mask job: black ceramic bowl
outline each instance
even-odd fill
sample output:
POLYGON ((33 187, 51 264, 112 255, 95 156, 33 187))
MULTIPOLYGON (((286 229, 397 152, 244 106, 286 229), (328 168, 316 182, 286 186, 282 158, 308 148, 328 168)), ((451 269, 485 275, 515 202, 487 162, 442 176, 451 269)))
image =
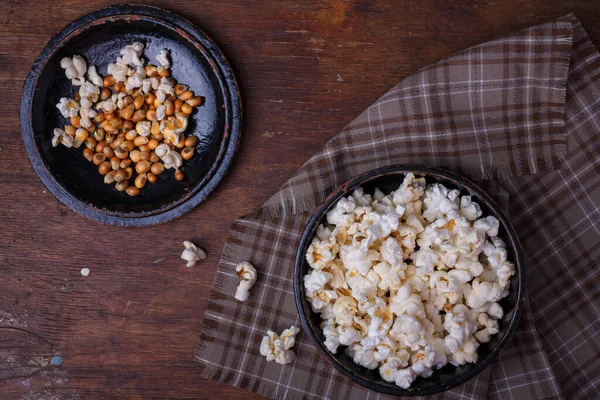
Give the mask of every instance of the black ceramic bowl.
POLYGON ((35 62, 25 83, 21 109, 21 124, 25 145, 33 167, 46 187, 63 203, 81 215, 108 224, 126 226, 142 226, 159 224, 183 215, 202 202, 223 178, 231 163, 240 137, 241 121, 241 101, 233 74, 221 51, 201 30, 182 18, 162 9, 144 6, 123 5, 110 7, 83 16, 66 27, 49 42, 35 62), (182 169, 186 179, 177 182, 173 177, 174 170, 167 170, 155 184, 147 184, 138 197, 131 197, 104 183, 95 166, 83 157, 81 148, 52 147, 51 140, 54 127, 63 127, 67 122, 55 106, 61 97, 73 98, 77 90, 65 76, 59 62, 64 56, 82 55, 89 65, 95 65, 101 75, 107 75, 107 65, 115 60, 121 48, 136 41, 145 43, 144 57, 151 63, 156 64, 155 56, 164 48, 170 49, 172 62, 171 73, 176 80, 188 86, 205 101, 192 115, 186 134, 194 134, 200 138, 193 159, 184 162, 182 169))
POLYGON ((466 382, 484 369, 497 357, 508 341, 516 328, 523 304, 525 287, 524 268, 519 240, 512 226, 497 204, 487 194, 471 181, 454 173, 442 169, 411 165, 380 168, 370 171, 354 178, 335 190, 316 211, 304 230, 296 257, 294 286, 296 303, 299 314, 308 335, 328 362, 344 375, 366 388, 390 395, 407 396, 424 396, 441 392, 466 382), (403 389, 382 379, 377 370, 371 371, 356 364, 344 352, 346 346, 340 346, 336 354, 332 354, 323 343, 324 337, 319 326, 321 322, 319 314, 313 312, 304 292, 303 278, 310 268, 305 258, 306 251, 316 233, 318 225, 325 222, 325 215, 340 198, 350 195, 358 187, 363 187, 366 193, 372 193, 376 187, 388 194, 399 187, 408 172, 426 177, 428 183, 439 182, 452 189, 460 189, 461 195, 470 194, 481 207, 484 215, 494 215, 500 222, 499 237, 503 239, 507 246, 509 260, 515 263, 516 271, 510 282, 510 294, 500 302, 504 312, 503 318, 498 321, 500 330, 498 334, 493 336, 490 342, 481 345, 478 350, 479 359, 477 363, 456 367, 449 364, 436 371, 428 378, 417 378, 408 389, 403 389))

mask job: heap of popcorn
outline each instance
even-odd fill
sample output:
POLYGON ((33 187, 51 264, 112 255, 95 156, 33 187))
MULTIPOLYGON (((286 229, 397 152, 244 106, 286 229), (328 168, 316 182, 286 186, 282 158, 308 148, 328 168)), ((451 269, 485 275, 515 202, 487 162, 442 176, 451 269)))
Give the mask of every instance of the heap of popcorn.
POLYGON ((335 355, 341 344, 356 364, 371 370, 378 369, 382 379, 407 389, 418 376, 427 377, 448 363, 459 365, 476 362, 479 344, 488 342, 499 330, 497 321, 504 315, 498 301, 508 295, 509 281, 514 272, 514 264, 508 261, 505 243, 498 237, 499 221, 493 216, 483 216, 479 205, 455 189, 451 190, 438 183, 427 184, 425 178, 408 174, 398 189, 386 195, 377 188, 372 196, 358 188, 350 196, 340 199, 327 216, 327 224, 320 226, 305 256, 311 269, 304 279, 305 292, 314 312, 320 313, 326 348, 335 355))

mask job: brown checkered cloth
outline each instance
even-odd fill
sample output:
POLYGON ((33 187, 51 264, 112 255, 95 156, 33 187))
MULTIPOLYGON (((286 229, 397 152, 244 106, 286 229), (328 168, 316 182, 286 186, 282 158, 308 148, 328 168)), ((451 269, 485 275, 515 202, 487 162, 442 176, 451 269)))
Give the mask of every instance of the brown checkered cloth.
POLYGON ((256 214, 236 220, 231 229, 219 267, 205 317, 196 359, 205 366, 204 376, 273 398, 290 399, 375 399, 388 398, 354 384, 333 369, 315 349, 307 335, 300 333, 295 346, 297 361, 285 366, 267 362, 258 352, 262 337, 270 329, 279 332, 293 324, 301 326, 294 303, 293 286, 294 259, 302 230, 314 210, 332 190, 351 177, 377 167, 405 163, 442 166, 484 182, 491 195, 505 205, 521 239, 527 267, 528 301, 516 334, 496 362, 472 380, 439 396, 445 399, 599 399, 600 386, 600 180, 600 56, 576 18, 570 15, 461 52, 405 79, 380 98, 299 169, 293 177, 256 214), (240 261, 251 261, 258 269, 258 280, 245 304, 233 298, 238 281, 234 267, 240 261))

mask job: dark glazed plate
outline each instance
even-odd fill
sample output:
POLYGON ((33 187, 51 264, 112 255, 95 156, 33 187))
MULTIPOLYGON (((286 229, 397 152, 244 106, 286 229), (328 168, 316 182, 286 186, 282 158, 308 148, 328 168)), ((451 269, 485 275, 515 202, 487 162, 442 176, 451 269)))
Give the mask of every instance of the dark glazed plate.
POLYGON ((401 396, 426 396, 445 391, 461 384, 472 378, 488 366, 499 354, 515 331, 523 306, 525 285, 524 268, 520 243, 513 227, 499 207, 489 196, 473 182, 454 173, 442 169, 411 165, 379 168, 355 177, 334 191, 316 211, 304 230, 296 257, 294 285, 296 306, 306 331, 316 346, 329 363, 344 375, 366 388, 387 394, 401 396), (428 378, 417 378, 408 389, 403 389, 382 379, 377 370, 369 370, 354 363, 344 352, 346 346, 340 346, 336 354, 332 354, 323 343, 325 339, 319 326, 321 320, 319 315, 313 312, 304 292, 303 277, 310 268, 305 258, 305 254, 316 232, 318 225, 324 222, 326 214, 340 198, 349 195, 357 187, 362 186, 366 193, 372 194, 376 187, 387 193, 398 188, 409 171, 426 178, 428 183, 439 182, 451 189, 460 189, 461 195, 470 194, 481 207, 484 215, 494 215, 500 222, 499 237, 503 239, 507 246, 509 260, 515 263, 515 272, 510 282, 509 295, 500 302, 505 314, 499 322, 500 331, 488 343, 480 345, 478 350, 479 358, 477 363, 456 367, 449 364, 436 371, 428 378))
POLYGON ((44 184, 60 201, 79 214, 102 223, 123 226, 147 226, 163 223, 183 215, 204 201, 226 174, 239 142, 242 116, 240 95, 232 71, 220 50, 203 32, 184 19, 165 10, 146 6, 123 5, 106 8, 83 16, 66 27, 49 42, 35 62, 25 83, 21 107, 21 124, 25 146, 34 169, 44 184), (200 138, 194 157, 181 168, 186 178, 179 182, 173 178, 174 170, 167 170, 156 183, 147 185, 138 197, 131 197, 103 183, 103 178, 97 171, 97 167, 83 157, 81 148, 51 147, 52 130, 67 123, 55 106, 61 97, 73 98, 76 92, 60 66, 60 61, 64 56, 82 55, 90 65, 95 65, 101 75, 107 75, 107 63, 114 62, 121 48, 136 41, 145 43, 144 58, 156 64, 155 57, 164 47, 171 50, 172 76, 178 81, 189 85, 191 90, 204 98, 204 103, 193 114, 186 134, 195 134, 200 138))

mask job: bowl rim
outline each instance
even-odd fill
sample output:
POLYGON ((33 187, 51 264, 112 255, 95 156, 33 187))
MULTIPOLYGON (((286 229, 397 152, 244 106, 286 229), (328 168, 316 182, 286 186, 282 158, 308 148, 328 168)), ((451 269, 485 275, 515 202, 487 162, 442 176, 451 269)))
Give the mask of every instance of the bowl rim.
POLYGON ((49 40, 32 65, 24 84, 20 108, 20 121, 23 141, 32 167, 44 185, 59 201, 78 214, 92 220, 109 225, 138 227, 158 225, 182 216, 189 212, 201 203, 212 193, 228 172, 240 142, 242 122, 242 100, 232 68, 219 48, 204 32, 186 19, 167 10, 153 6, 121 4, 107 7, 88 13, 74 20, 49 40), (220 83, 217 89, 222 92, 225 110, 224 132, 220 151, 215 162, 216 166, 210 169, 204 179, 181 198, 161 208, 140 213, 132 212, 120 212, 105 210, 83 201, 76 197, 55 178, 42 157, 36 142, 31 117, 33 102, 39 77, 50 57, 59 49, 61 44, 95 22, 103 20, 109 22, 125 18, 154 21, 180 34, 206 55, 220 83))
POLYGON ((294 276, 294 293, 296 308, 306 332, 323 357, 341 373, 355 382, 368 389, 389 395, 404 396, 421 396, 430 395, 446 391, 466 382, 488 367, 497 357, 505 347, 515 331, 522 313, 525 297, 526 277, 521 245, 513 225, 499 206, 486 192, 470 179, 443 168, 426 166, 415 164, 399 164, 385 167, 376 168, 353 177, 332 191, 315 211, 306 225, 302 234, 296 254, 294 276), (303 293, 302 286, 303 278, 302 267, 305 261, 305 249, 314 236, 313 231, 315 226, 323 216, 324 212, 335 202, 355 188, 372 179, 392 173, 399 173, 406 174, 411 172, 417 175, 434 175, 454 182, 478 196, 478 201, 483 201, 490 209, 495 211, 501 223, 506 229, 510 242, 506 244, 513 246, 516 260, 514 260, 518 287, 517 298, 513 314, 506 332, 490 355, 472 369, 452 380, 449 384, 442 387, 437 387, 405 389, 398 387, 391 388, 367 381, 362 377, 345 368, 327 348, 312 329, 308 319, 308 313, 303 304, 303 293))

